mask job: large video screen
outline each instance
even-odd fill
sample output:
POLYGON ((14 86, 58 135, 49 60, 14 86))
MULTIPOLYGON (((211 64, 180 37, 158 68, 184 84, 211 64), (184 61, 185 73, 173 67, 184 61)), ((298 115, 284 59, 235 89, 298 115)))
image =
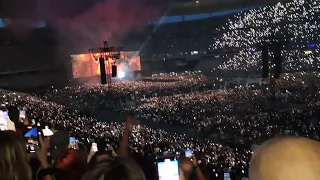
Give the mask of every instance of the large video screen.
MULTIPOLYGON (((88 53, 89 54, 81 54, 71 55, 72 59, 73 77, 74 78, 82 78, 95 76, 100 75, 100 65, 99 60, 94 58, 92 54, 88 53)), ((125 74, 128 72, 141 71, 140 56, 138 51, 130 51, 128 52, 122 52, 120 55, 120 59, 113 60, 109 59, 108 61, 105 61, 106 69, 106 71, 109 75, 111 72, 111 67, 114 62, 117 66, 117 70, 118 74, 125 74)))

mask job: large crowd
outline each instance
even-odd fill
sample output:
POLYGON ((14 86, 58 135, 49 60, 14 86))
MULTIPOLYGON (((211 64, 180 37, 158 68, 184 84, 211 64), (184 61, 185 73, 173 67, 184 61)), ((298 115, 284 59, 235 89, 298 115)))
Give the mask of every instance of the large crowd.
POLYGON ((221 38, 216 39, 211 48, 215 49, 228 48, 238 48, 240 51, 227 61, 219 67, 220 69, 253 70, 260 70, 262 65, 260 60, 261 53, 258 49, 264 41, 272 41, 271 36, 281 36, 281 40, 288 42, 282 52, 283 58, 283 68, 287 71, 301 71, 314 70, 318 69, 319 65, 318 45, 316 45, 319 40, 317 35, 319 31, 319 20, 318 16, 319 12, 319 1, 301 1, 297 0, 286 3, 279 3, 273 6, 268 6, 257 9, 250 10, 245 13, 237 15, 230 19, 227 25, 221 28, 224 32, 221 38), (307 50, 311 50, 313 53, 306 53, 307 50))
POLYGON ((128 102, 132 102, 137 99, 157 96, 157 94, 162 94, 185 93, 202 89, 209 89, 210 87, 197 86, 203 82, 208 82, 206 78, 198 74, 200 72, 186 72, 177 74, 176 73, 166 74, 155 74, 151 77, 146 79, 146 81, 133 81, 116 83, 108 86, 101 85, 101 86, 84 85, 75 87, 66 87, 62 89, 54 89, 56 88, 49 89, 44 97, 46 100, 58 102, 69 107, 73 107, 84 110, 89 109, 90 111, 98 109, 116 109, 115 107, 121 108, 125 104, 128 102))
POLYGON ((316 127, 310 126, 311 120, 315 115, 315 109, 318 103, 317 100, 319 88, 315 85, 311 88, 311 84, 316 83, 318 75, 311 76, 305 76, 309 78, 296 78, 300 73, 294 75, 290 74, 286 74, 281 80, 276 81, 272 88, 269 84, 256 84, 249 87, 241 86, 230 89, 221 89, 205 91, 201 91, 184 94, 149 98, 141 101, 141 105, 131 108, 142 118, 173 125, 195 128, 201 132, 208 132, 208 138, 214 135, 219 136, 224 139, 231 139, 237 142, 249 141, 249 144, 260 142, 270 138, 276 134, 292 134, 313 137, 317 137, 316 127), (285 124, 299 124, 298 127, 291 126, 287 128, 283 128, 281 120, 286 121, 285 124), (305 126, 298 128, 305 123, 305 126))
MULTIPOLYGON (((198 160, 205 166, 204 171, 209 179, 222 179, 225 172, 231 172, 235 179, 248 176, 249 163, 253 149, 258 145, 274 136, 283 135, 303 136, 319 140, 319 128, 318 115, 320 86, 319 79, 320 74, 316 72, 303 72, 318 69, 318 45, 315 46, 312 54, 307 54, 299 49, 284 51, 284 70, 291 72, 282 74, 280 79, 259 80, 254 83, 231 83, 234 79, 230 77, 208 77, 199 72, 193 72, 162 74, 158 74, 140 81, 121 82, 108 85, 93 85, 71 86, 60 89, 53 87, 44 94, 30 94, 0 90, 0 102, 2 110, 9 106, 16 106, 20 109, 27 109, 27 116, 31 119, 35 119, 43 124, 62 124, 68 131, 70 136, 74 137, 84 144, 89 146, 94 142, 102 141, 112 145, 116 150, 120 148, 119 142, 126 132, 127 124, 119 122, 107 122, 99 121, 92 111, 113 111, 117 110, 130 115, 140 122, 133 126, 128 145, 132 153, 150 160, 163 155, 173 155, 188 149, 193 149, 198 160), (182 131, 170 131, 165 128, 158 127, 182 127, 182 131)), ((222 70, 258 70, 261 53, 253 47, 260 43, 264 36, 268 36, 275 31, 287 32, 292 35, 291 40, 295 47, 317 40, 318 22, 315 18, 318 14, 320 1, 307 1, 295 0, 288 3, 265 7, 237 15, 226 26, 221 28, 225 32, 220 39, 216 40, 212 48, 237 48, 241 49, 239 53, 219 67, 222 70), (270 23, 274 24, 268 28, 270 23)))
POLYGON ((164 74, 151 77, 150 80, 176 79, 173 84, 166 82, 130 82, 115 84, 105 87, 98 85, 92 85, 69 87, 61 90, 55 89, 50 90, 44 95, 38 96, 15 92, 2 91, 0 100, 4 107, 8 104, 28 109, 32 118, 38 119, 42 122, 51 124, 62 123, 71 131, 71 135, 88 144, 91 141, 98 141, 102 139, 108 142, 112 142, 116 148, 117 142, 122 134, 123 124, 118 122, 107 123, 99 121, 94 117, 82 112, 81 105, 94 109, 94 103, 100 104, 106 101, 103 96, 110 96, 110 92, 119 93, 119 88, 123 89, 120 96, 134 93, 139 94, 130 100, 136 103, 123 111, 129 112, 142 122, 149 121, 155 124, 166 124, 172 126, 185 127, 185 132, 168 132, 164 129, 152 128, 143 124, 136 125, 130 138, 130 146, 132 151, 147 157, 156 153, 164 154, 180 152, 187 148, 191 148, 198 152, 202 162, 208 164, 207 168, 216 171, 217 178, 225 168, 240 172, 239 176, 245 176, 253 146, 277 135, 288 135, 305 136, 319 140, 318 123, 314 120, 318 104, 317 99, 319 92, 318 82, 319 73, 296 73, 294 74, 285 74, 282 79, 271 82, 264 82, 259 84, 241 85, 234 87, 219 87, 214 84, 222 82, 206 79, 202 76, 196 75, 164 74), (201 133, 203 137, 191 137, 186 135, 189 129, 201 133), (63 94, 67 90, 69 94, 61 99, 51 99, 63 94), (60 101, 79 103, 61 105, 60 101), (202 80, 191 82, 196 76, 202 80), (89 98, 92 104, 84 104, 89 98), (311 90, 309 84, 315 84, 311 90), (154 152, 158 147, 160 151, 154 152), (181 82, 181 86, 175 86, 181 82), (285 108, 281 104, 285 102, 285 108))
MULTIPOLYGON (((200 153, 199 155, 204 162, 209 164, 208 168, 215 169, 216 173, 215 176, 222 176, 223 169, 235 166, 246 167, 250 156, 250 150, 236 150, 224 145, 210 141, 203 142, 194 138, 186 138, 183 134, 175 133, 169 133, 161 129, 153 129, 142 124, 141 124, 134 127, 129 146, 133 152, 139 153, 143 156, 156 155, 154 149, 159 148, 161 151, 156 153, 164 154, 180 152, 187 148, 191 148, 200 153)), ((96 118, 83 115, 80 110, 74 111, 75 107, 69 107, 50 101, 46 101, 42 98, 21 93, 15 92, 1 91, 1 100, 3 106, 10 105, 17 105, 18 107, 28 109, 32 118, 39 120, 44 124, 50 124, 63 123, 69 131, 73 132, 69 135, 75 137, 81 141, 88 144, 87 138, 92 139, 90 142, 104 140, 116 147, 120 137, 122 134, 123 124, 118 122, 110 123, 99 122, 96 118)), ((152 83, 145 83, 145 86, 141 86, 141 91, 138 89, 134 89, 140 93, 144 92, 147 85, 152 83)), ((79 89, 79 87, 68 87, 72 89, 79 89)), ((73 95, 77 95, 75 90, 73 95)), ((93 88, 97 86, 90 86, 93 88)), ((161 89, 162 85, 158 88, 161 89)), ((117 88, 118 86, 113 87, 117 88)))
MULTIPOLYGON (((181 23, 174 23, 166 25, 162 28, 157 29, 151 39, 147 41, 148 46, 143 47, 146 52, 142 51, 142 57, 147 60, 154 59, 163 59, 190 57, 194 56, 193 52, 197 52, 196 57, 205 57, 210 56, 214 60, 221 60, 221 56, 228 56, 227 60, 216 67, 211 68, 223 70, 251 71, 260 72, 262 66, 261 55, 261 44, 264 42, 274 41, 271 39, 281 40, 286 42, 285 48, 282 50, 283 62, 283 71, 287 72, 306 71, 310 70, 314 71, 319 69, 319 40, 319 1, 312 1, 308 0, 302 1, 298 0, 294 0, 289 2, 256 8, 230 16, 210 18, 202 20, 188 21, 181 23), (174 32, 185 33, 188 28, 188 32, 183 36, 175 36, 174 32), (213 21, 217 23, 209 23, 213 21)), ((270 49, 269 59, 273 60, 273 49, 270 49)))

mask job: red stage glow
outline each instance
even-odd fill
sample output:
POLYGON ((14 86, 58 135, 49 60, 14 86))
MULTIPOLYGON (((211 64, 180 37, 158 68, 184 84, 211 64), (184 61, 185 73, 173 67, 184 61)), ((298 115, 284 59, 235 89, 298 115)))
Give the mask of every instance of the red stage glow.
MULTIPOLYGON (((71 55, 72 59, 73 77, 74 78, 82 78, 95 76, 100 75, 100 66, 98 58, 101 56, 98 54, 93 55, 89 53, 87 54, 83 54, 71 55)), ((117 64, 117 69, 118 73, 129 71, 141 71, 140 56, 138 51, 131 51, 129 52, 121 52, 120 57, 120 59, 110 59, 107 61, 105 61, 106 67, 106 71, 109 75, 111 72, 111 68, 113 63, 117 64)))

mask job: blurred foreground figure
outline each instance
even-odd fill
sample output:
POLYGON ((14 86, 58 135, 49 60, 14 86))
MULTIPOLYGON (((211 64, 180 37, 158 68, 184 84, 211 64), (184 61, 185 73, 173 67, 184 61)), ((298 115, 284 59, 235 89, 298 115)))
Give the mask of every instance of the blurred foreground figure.
POLYGON ((146 180, 146 179, 143 172, 139 166, 133 161, 129 159, 125 158, 117 157, 113 157, 115 158, 109 158, 98 163, 89 171, 85 174, 82 180, 146 180))
POLYGON ((30 167, 28 163, 29 161, 29 157, 27 153, 25 140, 24 140, 22 136, 13 131, 0 131, 0 179, 3 180, 31 180, 32 175, 30 167))
POLYGON ((320 143, 316 141, 307 138, 299 137, 278 137, 265 142, 255 150, 250 162, 249 175, 250 180, 308 180, 320 180, 320 143))
POLYGON ((79 151, 78 151, 74 149, 68 149, 63 153, 56 159, 54 167, 57 171, 54 175, 57 180, 77 180, 81 179, 82 176, 86 170, 86 162, 81 159, 79 151))

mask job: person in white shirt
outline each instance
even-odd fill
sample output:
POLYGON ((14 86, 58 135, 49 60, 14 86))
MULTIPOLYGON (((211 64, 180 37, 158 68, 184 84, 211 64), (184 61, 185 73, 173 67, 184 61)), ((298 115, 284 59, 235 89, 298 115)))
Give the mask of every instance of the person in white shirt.
POLYGON ((7 119, 4 118, 0 116, 0 131, 4 131, 8 130, 8 123, 7 119))
POLYGON ((15 124, 15 123, 8 118, 8 120, 6 121, 8 121, 7 125, 8 129, 6 130, 16 131, 15 124))

